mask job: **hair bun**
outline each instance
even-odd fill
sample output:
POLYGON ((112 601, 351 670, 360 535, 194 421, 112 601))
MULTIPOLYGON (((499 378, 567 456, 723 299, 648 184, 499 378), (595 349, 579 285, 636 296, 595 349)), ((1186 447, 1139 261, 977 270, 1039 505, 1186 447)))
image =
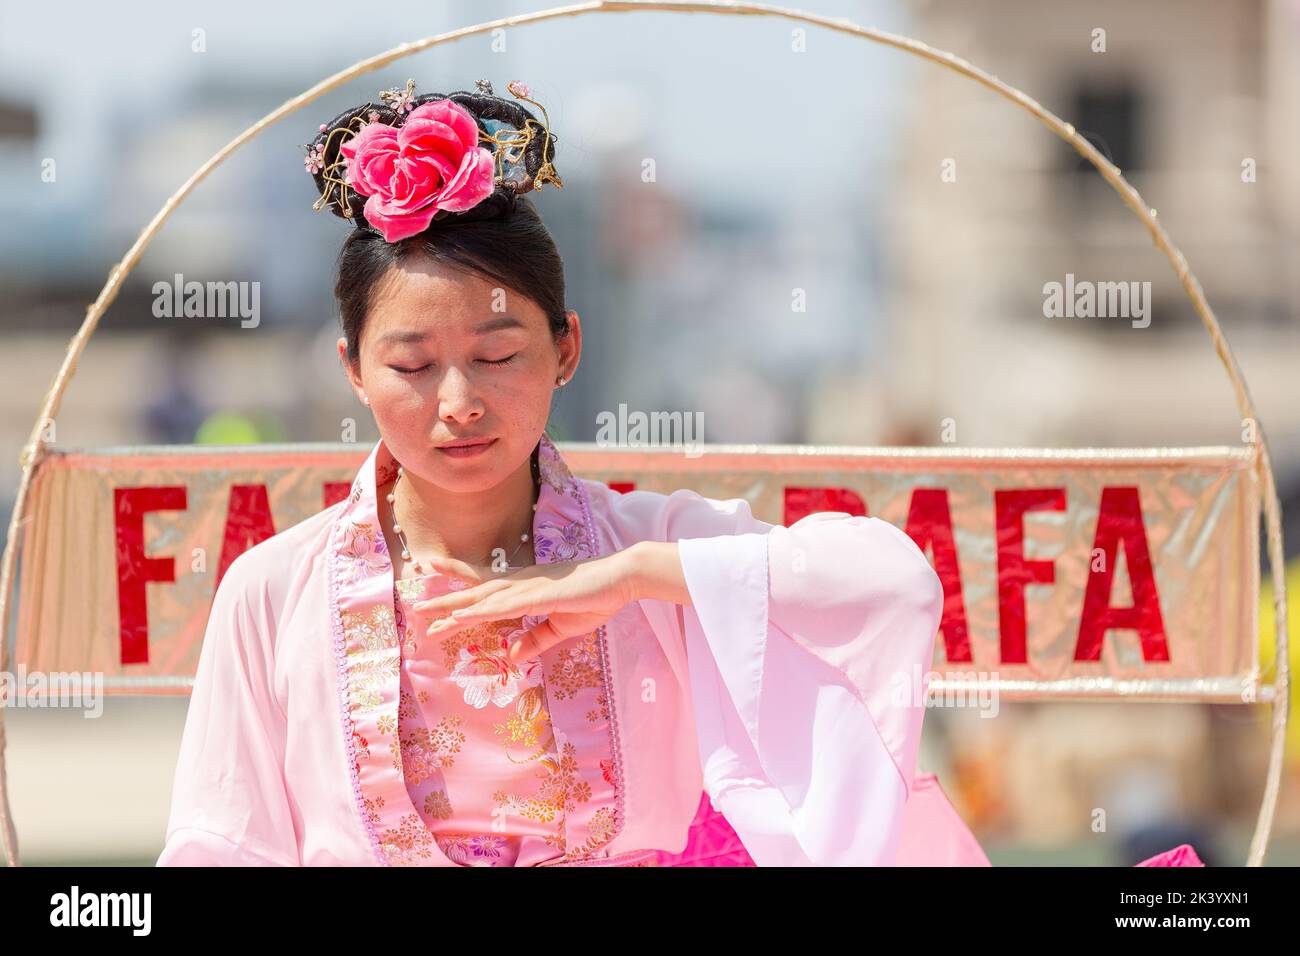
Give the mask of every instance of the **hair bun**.
MULTIPOLYGON (((316 184, 319 196, 314 209, 329 208, 336 216, 353 221, 357 226, 404 237, 421 225, 452 221, 479 221, 513 213, 518 197, 549 182, 559 188, 563 185, 552 164, 556 136, 551 132, 545 108, 530 98, 529 87, 515 80, 508 85, 514 100, 494 95, 489 81, 477 81, 478 90, 415 95, 415 80, 408 80, 405 88, 382 91, 379 102, 368 102, 349 108, 322 125, 317 136, 306 147, 304 165, 316 184), (364 207, 372 193, 358 191, 349 175, 347 156, 341 153, 342 147, 367 127, 376 123, 401 129, 411 113, 428 104, 448 100, 470 115, 478 129, 477 146, 492 156, 489 192, 485 157, 478 156, 477 189, 483 196, 468 207, 455 210, 438 206, 429 219, 429 202, 420 203, 410 218, 417 225, 394 225, 393 216, 373 225, 365 218, 364 207), (542 122, 520 100, 535 104, 542 111, 542 122)), ((445 188, 446 184, 438 177, 429 188, 445 188)))

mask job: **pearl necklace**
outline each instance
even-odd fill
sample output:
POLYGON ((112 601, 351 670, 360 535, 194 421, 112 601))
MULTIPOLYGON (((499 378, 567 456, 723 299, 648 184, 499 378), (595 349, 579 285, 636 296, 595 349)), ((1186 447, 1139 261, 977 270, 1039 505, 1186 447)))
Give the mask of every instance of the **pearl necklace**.
MULTIPOLYGON (((397 470, 397 476, 392 487, 386 497, 392 517, 392 527, 402 546, 401 556, 404 561, 411 561, 412 557, 409 546, 397 518, 395 510, 395 494, 397 486, 404 475, 404 468, 399 466, 397 470)), ((536 500, 539 488, 536 462, 533 462, 533 471, 534 483, 533 492, 534 502, 531 507, 534 513, 539 506, 536 500)), ((520 543, 507 560, 507 567, 514 567, 511 563, 518 554, 523 545, 529 541, 530 535, 526 533, 521 536, 520 543)), ((418 560, 413 563, 413 569, 417 575, 424 574, 422 566, 418 560)))

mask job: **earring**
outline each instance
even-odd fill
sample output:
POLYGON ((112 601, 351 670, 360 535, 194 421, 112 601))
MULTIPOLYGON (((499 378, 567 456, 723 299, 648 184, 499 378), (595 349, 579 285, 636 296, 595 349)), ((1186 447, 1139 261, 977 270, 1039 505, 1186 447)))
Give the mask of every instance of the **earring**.
POLYGON ((557 387, 562 387, 566 381, 565 377, 561 376, 558 380, 557 387))
POLYGON ((363 394, 362 399, 364 405, 369 406, 370 402, 369 397, 363 394))

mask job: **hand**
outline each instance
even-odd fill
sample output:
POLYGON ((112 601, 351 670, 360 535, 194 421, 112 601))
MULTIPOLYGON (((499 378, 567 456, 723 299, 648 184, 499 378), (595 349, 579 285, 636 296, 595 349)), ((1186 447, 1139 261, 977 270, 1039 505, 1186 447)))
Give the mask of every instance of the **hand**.
POLYGON ((434 598, 413 602, 412 609, 418 616, 434 620, 426 632, 431 636, 450 635, 474 624, 520 617, 549 615, 547 619, 530 628, 508 650, 509 661, 516 664, 535 657, 565 640, 587 634, 608 621, 617 611, 636 598, 636 562, 628 559, 628 550, 597 558, 530 566, 505 576, 449 558, 437 558, 430 562, 438 570, 477 582, 473 586, 434 598))

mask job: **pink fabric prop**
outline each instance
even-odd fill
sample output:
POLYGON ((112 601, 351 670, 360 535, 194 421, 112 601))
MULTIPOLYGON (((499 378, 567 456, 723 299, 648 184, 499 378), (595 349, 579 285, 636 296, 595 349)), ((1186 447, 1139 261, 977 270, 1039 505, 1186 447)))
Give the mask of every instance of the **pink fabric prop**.
MULTIPOLYGON (((900 844, 894 866, 992 866, 979 843, 950 802, 934 774, 919 774, 915 778, 905 806, 900 844)), ((692 823, 686 847, 678 854, 660 852, 658 866, 755 866, 754 862, 725 818, 713 808, 705 793, 692 823)))
POLYGON ((915 777, 905 808, 900 843, 895 862, 895 866, 930 866, 987 867, 991 865, 981 846, 951 803, 934 774, 920 774, 915 777))
POLYGON ((1200 859, 1193 847, 1189 844, 1182 844, 1178 846, 1149 858, 1135 865, 1139 867, 1201 867, 1205 865, 1200 859))

